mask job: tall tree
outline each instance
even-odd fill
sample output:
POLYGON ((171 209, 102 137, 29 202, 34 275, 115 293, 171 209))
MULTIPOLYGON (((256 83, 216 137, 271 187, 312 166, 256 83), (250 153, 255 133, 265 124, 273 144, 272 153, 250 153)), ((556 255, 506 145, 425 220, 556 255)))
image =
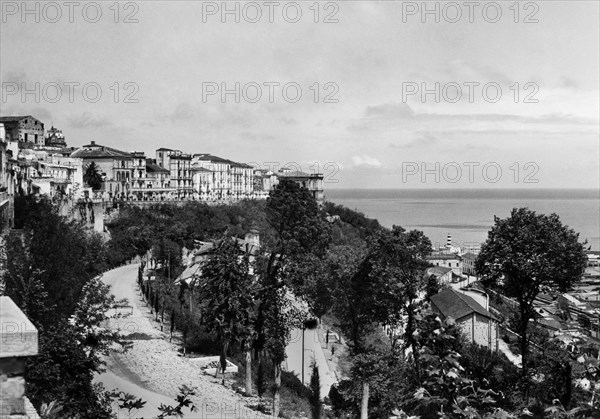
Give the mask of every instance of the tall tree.
MULTIPOLYGON (((511 210, 511 216, 503 220, 495 216, 495 224, 491 229, 476 261, 476 269, 481 275, 484 284, 501 290, 505 295, 515 298, 519 306, 518 331, 520 338, 520 347, 523 359, 523 377, 527 380, 529 363, 528 357, 529 353, 528 327, 529 321, 535 318, 534 300, 541 292, 566 292, 582 277, 586 264, 586 256, 584 250, 584 243, 579 243, 579 234, 562 223, 556 213, 548 216, 534 212, 525 207, 511 210)), ((523 397, 527 398, 526 390, 523 397)))
MULTIPOLYGON (((209 259, 203 264, 200 291, 200 298, 203 303, 203 316, 209 331, 215 331, 220 341, 221 351, 220 368, 224 378, 228 348, 233 342, 238 341, 250 342, 252 338, 255 307, 257 292, 257 285, 250 273, 250 254, 241 250, 236 241, 228 237, 224 237, 215 243, 209 254, 209 259)), ((246 388, 246 392, 252 394, 251 381, 250 388, 246 388)), ((247 370, 252 366, 247 365, 247 370)), ((250 349, 248 344, 246 350, 250 349)))
POLYGON ((265 233, 264 245, 256 261, 257 273, 261 282, 261 300, 259 304, 256 328, 258 335, 254 346, 259 352, 267 348, 272 356, 275 370, 275 381, 273 401, 273 415, 278 416, 281 381, 281 365, 285 358, 285 348, 290 338, 292 328, 302 325, 303 315, 294 304, 290 295, 294 287, 303 283, 300 279, 304 264, 312 255, 323 257, 331 239, 330 228, 324 220, 314 197, 307 189, 288 179, 284 179, 271 191, 266 206, 267 219, 270 229, 265 233))
POLYGON ((102 176, 100 172, 98 167, 95 162, 91 162, 86 168, 83 177, 84 182, 88 185, 94 190, 98 190, 101 189, 103 180, 102 181, 102 176))
POLYGON ((314 359, 311 364, 311 371, 312 371, 310 383, 310 398, 311 407, 312 419, 321 419, 322 413, 322 405, 320 389, 320 379, 318 367, 314 359))

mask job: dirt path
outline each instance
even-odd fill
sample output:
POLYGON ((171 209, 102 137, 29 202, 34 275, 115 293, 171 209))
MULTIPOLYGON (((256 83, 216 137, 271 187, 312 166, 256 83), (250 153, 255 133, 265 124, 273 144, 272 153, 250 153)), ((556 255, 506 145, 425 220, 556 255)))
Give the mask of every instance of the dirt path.
MULTIPOLYGON (((96 378, 103 383, 109 391, 116 387, 121 390, 142 398, 148 402, 144 411, 131 416, 150 418, 160 413, 157 408, 161 403, 175 405, 175 398, 181 385, 185 385, 197 388, 197 395, 191 398, 199 411, 186 414, 184 418, 194 419, 225 418, 249 418, 265 419, 270 417, 251 410, 246 405, 248 400, 230 389, 224 387, 212 377, 203 375, 200 370, 177 352, 177 344, 168 342, 168 334, 157 329, 158 324, 151 319, 150 312, 141 299, 136 283, 138 265, 134 264, 115 269, 104 274, 103 281, 111 287, 111 291, 118 299, 127 298, 132 308, 130 317, 110 320, 110 327, 121 330, 124 335, 135 333, 132 348, 125 353, 113 352, 107 359, 107 371, 96 378)), ((128 418, 126 412, 122 410, 118 413, 120 418, 128 418)))

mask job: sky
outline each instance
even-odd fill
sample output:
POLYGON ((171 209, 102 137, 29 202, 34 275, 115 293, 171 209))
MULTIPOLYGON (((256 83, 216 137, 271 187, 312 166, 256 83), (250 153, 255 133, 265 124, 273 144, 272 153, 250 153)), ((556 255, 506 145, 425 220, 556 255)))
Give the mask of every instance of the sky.
POLYGON ((166 147, 190 153, 209 153, 266 168, 293 167, 308 172, 323 172, 327 188, 600 188, 599 73, 599 1, 478 2, 324 1, 235 2, 171 1, 26 2, 1 0, 0 29, 1 115, 33 115, 48 125, 62 129, 70 146, 97 143, 128 151, 143 151, 152 158, 157 148, 166 147))

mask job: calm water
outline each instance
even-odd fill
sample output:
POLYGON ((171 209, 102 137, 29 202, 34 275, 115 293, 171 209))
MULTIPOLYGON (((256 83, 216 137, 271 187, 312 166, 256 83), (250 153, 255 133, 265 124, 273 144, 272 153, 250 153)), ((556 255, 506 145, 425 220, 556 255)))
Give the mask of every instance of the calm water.
POLYGON ((493 224, 495 216, 506 219, 514 207, 527 207, 540 213, 549 214, 554 212, 559 215, 563 223, 580 233, 580 240, 587 239, 593 250, 600 250, 600 191, 587 189, 492 190, 488 189, 451 190, 345 189, 331 189, 325 191, 327 200, 357 210, 389 227, 395 224, 405 228, 422 230, 434 243, 445 244, 447 234, 452 234, 453 242, 462 247, 471 247, 486 240, 488 231, 493 224))

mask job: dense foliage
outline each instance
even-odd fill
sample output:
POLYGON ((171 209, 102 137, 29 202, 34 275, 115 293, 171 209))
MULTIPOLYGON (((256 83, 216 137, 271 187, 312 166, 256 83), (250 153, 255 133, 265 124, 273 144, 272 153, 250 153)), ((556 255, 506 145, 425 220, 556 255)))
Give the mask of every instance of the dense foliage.
POLYGON ((533 302, 540 293, 566 292, 582 277, 587 261, 583 243, 578 242, 578 233, 563 225, 556 214, 546 215, 538 214, 526 208, 512 210, 510 217, 503 219, 495 218, 495 224, 489 232, 487 241, 483 245, 476 261, 476 269, 481 275, 484 284, 501 290, 505 295, 515 298, 519 307, 517 331, 521 337, 520 348, 523 359, 523 372, 525 383, 531 378, 526 375, 529 365, 529 340, 528 331, 530 320, 534 319, 536 315, 533 302))
MULTIPOLYGON (((321 208, 311 194, 293 182, 282 181, 265 202, 248 201, 226 206, 211 206, 193 201, 181 206, 159 204, 141 208, 125 205, 107 222, 110 238, 106 243, 101 237, 59 216, 49 200, 25 198, 18 200, 20 230, 11 231, 6 240, 5 290, 32 320, 40 332, 40 356, 30 359, 27 372, 28 394, 37 406, 57 400, 65 417, 110 418, 110 398, 115 396, 123 406, 138 407, 144 403, 125 394, 112 395, 92 383, 92 376, 103 368, 100 356, 117 337, 99 327, 114 299, 97 277, 103 271, 138 256, 142 261, 137 282, 152 313, 174 339, 181 337, 183 354, 190 350, 221 355, 221 369, 230 355, 245 367, 246 392, 273 397, 271 408, 261 404, 258 409, 286 416, 289 404, 280 394, 301 399, 312 416, 382 418, 393 416, 430 418, 591 417, 598 413, 598 396, 576 385, 579 379, 598 382, 597 348, 572 343, 568 351, 564 343, 530 327, 532 301, 541 292, 566 290, 579 279, 583 263, 582 248, 575 233, 562 225, 556 216, 542 216, 525 209, 514 210, 508 220, 497 220, 477 262, 486 284, 516 299, 522 310, 507 315, 506 324, 520 329, 527 376, 503 355, 468 343, 456 325, 431 313, 428 300, 440 287, 423 277, 432 243, 419 231, 408 231, 399 226, 387 229, 355 212, 328 202, 321 208), (292 330, 313 317, 327 317, 347 343, 346 376, 328 395, 334 411, 321 409, 318 369, 314 368, 309 389, 282 368, 292 330), (179 281, 188 249, 197 248, 200 242, 211 242, 201 271, 179 281), (260 232, 260 247, 240 246, 239 238, 254 228, 260 232)), ((184 389, 180 405, 164 411, 175 412, 188 405, 192 389, 184 389)))

